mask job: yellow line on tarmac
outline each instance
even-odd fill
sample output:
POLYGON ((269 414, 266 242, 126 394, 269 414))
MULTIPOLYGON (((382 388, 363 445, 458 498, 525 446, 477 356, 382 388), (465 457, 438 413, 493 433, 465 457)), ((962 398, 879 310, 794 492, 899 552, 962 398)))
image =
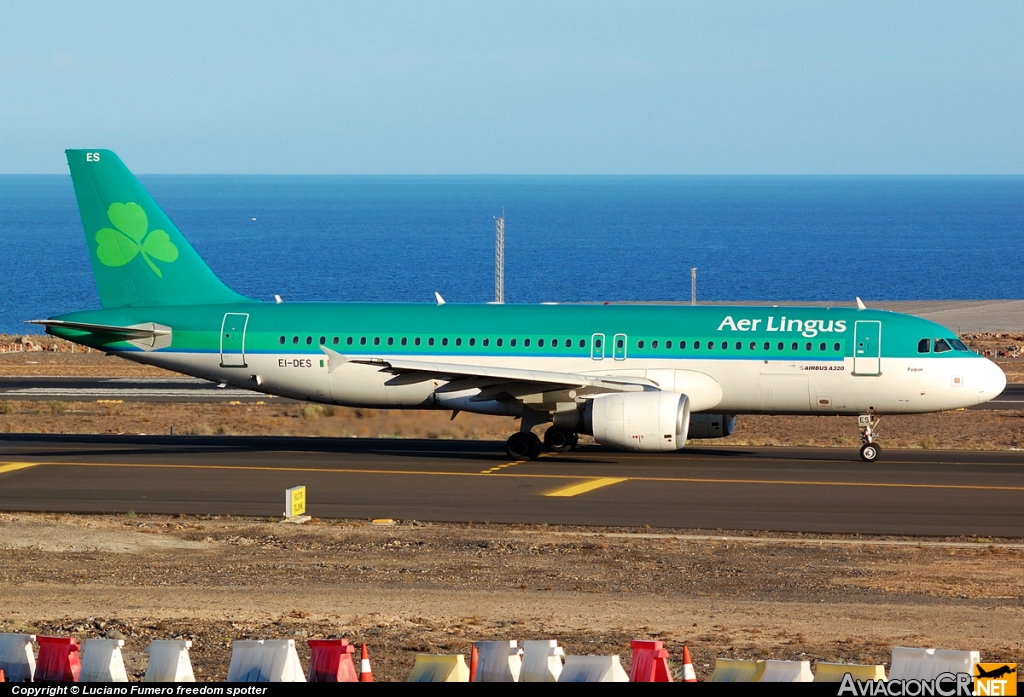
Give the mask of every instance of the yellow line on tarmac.
POLYGON ((0 464, 0 474, 31 467, 41 464, 36 462, 12 462, 10 463, 0 464))
MULTIPOLYGON (((433 476, 464 477, 498 477, 595 481, 593 475, 575 474, 548 474, 513 472, 499 473, 491 471, 475 472, 342 468, 265 466, 243 465, 210 465, 155 463, 109 463, 95 462, 53 461, 26 463, 0 462, 0 473, 36 466, 97 467, 124 468, 214 470, 282 472, 297 473, 433 476)), ((616 482, 626 479, 631 481, 650 482, 708 484, 745 484, 791 486, 822 486, 851 487, 994 491, 1024 491, 1024 486, 976 485, 966 484, 930 484, 812 480, 736 479, 715 478, 630 476, 623 478, 609 478, 616 482)))
POLYGON ((547 497, 571 497, 604 487, 627 481, 627 478, 601 478, 579 484, 573 485, 555 490, 546 494, 547 497))

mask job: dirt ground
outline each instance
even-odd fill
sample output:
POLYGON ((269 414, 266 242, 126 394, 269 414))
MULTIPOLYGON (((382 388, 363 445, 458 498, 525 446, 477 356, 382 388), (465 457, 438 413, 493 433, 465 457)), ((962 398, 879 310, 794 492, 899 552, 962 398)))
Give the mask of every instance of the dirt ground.
POLYGON ((892 645, 976 649, 991 660, 1024 660, 1023 540, 946 539, 921 542, 888 538, 765 536, 758 533, 605 529, 529 526, 425 524, 410 520, 382 527, 361 521, 316 521, 300 526, 257 519, 148 516, 88 516, 0 513, 0 631, 125 639, 125 660, 132 679, 142 679, 145 668, 144 648, 152 638, 191 638, 191 657, 200 681, 226 677, 232 638, 294 638, 304 663, 309 659, 306 639, 341 636, 368 644, 376 680, 405 680, 417 653, 468 653, 472 640, 557 638, 569 653, 620 654, 628 668, 630 639, 663 639, 677 671, 682 645, 690 646, 699 677, 709 678, 716 656, 887 663, 892 645))

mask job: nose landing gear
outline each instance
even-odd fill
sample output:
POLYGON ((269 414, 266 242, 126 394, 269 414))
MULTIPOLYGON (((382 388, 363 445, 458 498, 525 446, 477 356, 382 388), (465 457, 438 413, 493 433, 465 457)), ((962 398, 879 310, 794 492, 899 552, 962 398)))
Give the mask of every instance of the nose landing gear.
POLYGON ((860 450, 861 459, 867 462, 872 462, 876 460, 881 452, 880 446, 874 442, 874 432, 880 420, 874 412, 858 416, 858 422, 861 432, 861 438, 862 446, 860 450))

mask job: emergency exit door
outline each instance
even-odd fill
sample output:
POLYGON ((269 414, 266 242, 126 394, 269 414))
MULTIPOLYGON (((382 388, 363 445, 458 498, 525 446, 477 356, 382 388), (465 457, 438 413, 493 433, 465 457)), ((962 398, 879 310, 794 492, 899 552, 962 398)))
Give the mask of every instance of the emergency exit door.
POLYGON ((855 333, 854 344, 853 374, 860 375, 876 376, 880 374, 880 363, 881 321, 855 321, 854 329, 855 333))
POLYGON ((245 338, 245 332, 249 315, 238 313, 226 313, 223 318, 220 336, 221 367, 246 367, 244 348, 245 338))

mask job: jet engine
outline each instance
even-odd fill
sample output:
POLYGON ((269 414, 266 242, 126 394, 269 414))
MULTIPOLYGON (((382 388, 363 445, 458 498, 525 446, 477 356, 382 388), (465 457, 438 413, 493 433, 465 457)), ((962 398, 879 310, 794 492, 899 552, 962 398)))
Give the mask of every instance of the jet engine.
POLYGON ((664 391, 651 391, 599 395, 590 400, 583 411, 583 427, 585 432, 593 436, 598 443, 623 449, 641 451, 673 451, 682 448, 686 442, 690 421, 689 399, 686 394, 664 391))
POLYGON ((735 416, 727 414, 715 414, 701 413, 691 415, 689 427, 688 437, 692 439, 704 439, 725 437, 731 435, 735 427, 735 416))

